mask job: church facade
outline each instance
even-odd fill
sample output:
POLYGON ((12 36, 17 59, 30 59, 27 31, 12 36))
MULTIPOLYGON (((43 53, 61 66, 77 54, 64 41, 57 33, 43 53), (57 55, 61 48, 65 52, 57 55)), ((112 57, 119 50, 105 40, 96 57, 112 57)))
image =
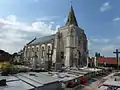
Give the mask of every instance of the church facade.
POLYGON ((84 30, 79 27, 76 19, 74 11, 72 5, 71 7, 68 16, 68 18, 66 24, 62 27, 58 28, 58 29, 57 33, 49 36, 47 36, 40 38, 36 38, 26 45, 25 44, 24 51, 24 57, 25 61, 26 61, 33 67, 37 66, 35 65, 42 66, 43 66, 50 61, 51 61, 51 64, 59 65, 63 65, 67 67, 72 67, 76 66, 77 67, 81 67, 87 65, 88 49, 87 38, 85 32, 84 34, 84 30))

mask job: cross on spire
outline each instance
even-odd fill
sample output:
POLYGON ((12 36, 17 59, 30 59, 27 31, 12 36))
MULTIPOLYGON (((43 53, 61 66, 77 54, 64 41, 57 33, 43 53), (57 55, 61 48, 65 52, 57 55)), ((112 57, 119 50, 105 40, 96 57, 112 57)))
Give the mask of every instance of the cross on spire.
POLYGON ((72 7, 72 0, 70 0, 70 4, 72 7))

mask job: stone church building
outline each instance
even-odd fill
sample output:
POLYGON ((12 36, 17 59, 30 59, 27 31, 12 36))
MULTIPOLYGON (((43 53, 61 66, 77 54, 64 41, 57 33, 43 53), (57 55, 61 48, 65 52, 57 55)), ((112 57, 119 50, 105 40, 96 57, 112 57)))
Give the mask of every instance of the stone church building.
POLYGON ((47 36, 40 38, 36 38, 30 42, 26 45, 25 44, 24 51, 24 60, 28 62, 32 67, 36 67, 36 65, 40 66, 44 66, 46 64, 50 61, 51 61, 51 65, 63 65, 67 67, 80 67, 85 66, 87 65, 88 47, 86 33, 85 35, 84 30, 79 27, 76 19, 74 11, 72 5, 71 7, 68 16, 68 17, 67 21, 63 27, 58 28, 57 33, 49 36, 47 36))

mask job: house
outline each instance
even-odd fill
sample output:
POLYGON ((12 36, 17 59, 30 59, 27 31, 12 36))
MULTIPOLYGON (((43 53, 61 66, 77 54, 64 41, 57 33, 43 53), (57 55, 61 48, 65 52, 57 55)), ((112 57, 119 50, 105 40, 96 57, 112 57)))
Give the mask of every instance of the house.
POLYGON ((9 62, 11 58, 11 55, 7 52, 3 51, 5 50, 0 50, 0 69, 3 63, 5 63, 9 62))

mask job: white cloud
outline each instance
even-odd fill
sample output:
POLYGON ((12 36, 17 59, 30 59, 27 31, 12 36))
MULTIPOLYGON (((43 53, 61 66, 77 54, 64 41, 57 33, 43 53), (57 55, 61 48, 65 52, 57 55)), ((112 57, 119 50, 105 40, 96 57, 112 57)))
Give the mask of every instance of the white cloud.
POLYGON ((50 24, 55 24, 55 22, 50 22, 50 24))
POLYGON ((35 19, 38 21, 53 21, 54 19, 58 19, 60 17, 58 16, 45 16, 43 17, 39 17, 35 19))
POLYGON ((120 51, 120 46, 118 45, 107 45, 102 48, 103 50, 104 55, 109 56, 115 56, 115 54, 113 52, 117 49, 119 49, 120 51))
POLYGON ((109 3, 110 2, 106 2, 100 7, 100 11, 103 12, 107 10, 111 9, 111 7, 109 3))
POLYGON ((5 20, 11 22, 16 22, 17 21, 17 17, 14 15, 10 15, 6 17, 5 20))
POLYGON ((95 52, 99 52, 102 54, 100 55, 107 56, 114 56, 114 54, 112 53, 114 49, 120 47, 116 45, 111 45, 108 43, 112 41, 112 39, 105 38, 101 38, 91 37, 88 41, 88 46, 90 50, 90 56, 94 56, 95 54, 95 52))
POLYGON ((116 39, 120 40, 120 36, 117 36, 116 39))
POLYGON ((65 17, 64 20, 65 24, 67 21, 68 17, 65 17))
POLYGON ((102 39, 103 42, 106 43, 110 42, 110 39, 102 39))
POLYGON ((109 45, 105 46, 101 49, 104 51, 111 51, 118 47, 119 46, 113 45, 109 45))
POLYGON ((106 43, 110 42, 110 39, 104 38, 98 38, 92 37, 90 40, 90 42, 97 43, 106 43))
POLYGON ((61 25, 56 25, 56 31, 60 26, 61 25))
POLYGON ((114 18, 113 21, 120 21, 120 17, 116 17, 118 18, 114 18))
POLYGON ((90 56, 94 56, 95 52, 100 52, 101 54, 102 55, 108 57, 106 56, 110 57, 114 57, 116 55, 112 53, 114 52, 112 51, 116 51, 114 50, 119 49, 120 52, 120 46, 116 44, 111 44, 113 43, 117 43, 119 42, 116 42, 120 40, 120 36, 117 36, 117 37, 109 39, 110 38, 100 38, 96 37, 98 38, 94 37, 89 38, 88 42, 88 46, 90 51, 90 56))
MULTIPOLYGON (((0 45, 0 49, 3 49, 11 53, 16 52, 14 51, 18 51, 23 48, 25 44, 29 42, 29 41, 35 37, 39 37, 51 34, 53 34, 57 31, 56 30, 52 30, 53 24, 55 23, 51 22, 48 24, 44 23, 46 22, 40 21, 33 22, 29 25, 25 23, 21 22, 18 21, 16 16, 14 15, 10 15, 4 18, 0 18, 0 43, 1 41, 0 45)), ((56 27, 58 26, 57 24, 56 27)))
POLYGON ((120 51, 120 46, 118 45, 113 44, 109 44, 105 45, 106 44, 100 45, 93 44, 91 47, 90 49, 89 47, 90 52, 89 50, 90 54, 90 56, 94 56, 95 54, 95 52, 99 52, 102 56, 108 57, 112 57, 116 55, 112 53, 117 49, 119 49, 120 51))

